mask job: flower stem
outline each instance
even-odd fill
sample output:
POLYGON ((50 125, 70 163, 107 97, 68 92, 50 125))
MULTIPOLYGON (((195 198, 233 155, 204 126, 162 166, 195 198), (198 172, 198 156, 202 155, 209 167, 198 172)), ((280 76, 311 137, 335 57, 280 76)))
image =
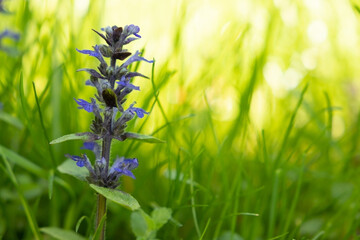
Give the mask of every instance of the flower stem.
MULTIPOLYGON (((106 199, 103 195, 99 194, 97 196, 97 205, 96 222, 96 227, 97 229, 99 225, 101 221, 101 220, 106 213, 107 210, 106 205, 106 199)), ((105 235, 106 221, 105 221, 102 227, 101 234, 99 239, 101 240, 105 240, 105 235)))
POLYGON ((108 173, 108 172, 110 161, 109 163, 110 158, 110 154, 111 142, 112 138, 110 137, 106 137, 103 139, 102 148, 102 157, 105 158, 106 162, 105 169, 106 176, 108 173))
MULTIPOLYGON (((96 228, 98 228, 101 221, 101 220, 106 213, 107 209, 106 204, 106 199, 103 195, 99 194, 98 193, 97 199, 97 203, 96 224, 96 228)), ((102 157, 106 159, 105 171, 106 175, 108 174, 110 155, 111 144, 112 138, 109 136, 105 137, 104 138, 102 144, 102 157)), ((101 234, 99 239, 101 240, 105 240, 105 235, 106 221, 104 221, 104 223, 102 227, 101 234)), ((110 117, 109 122, 109 130, 111 125, 112 113, 108 118, 110 117)))
MULTIPOLYGON (((104 122, 107 123, 106 126, 107 133, 105 137, 103 138, 102 147, 102 157, 105 158, 106 163, 105 168, 106 177, 108 175, 110 160, 110 153, 112 137, 111 138, 112 126, 112 121, 114 112, 113 112, 112 108, 108 108, 110 109, 107 109, 107 114, 104 114, 104 122)), ((97 205, 96 224, 96 228, 98 228, 101 221, 101 220, 106 213, 107 209, 106 204, 106 199, 103 195, 99 194, 98 193, 97 200, 97 205)), ((105 240, 105 234, 106 222, 105 220, 101 231, 100 240, 105 240)), ((116 58, 112 57, 111 60, 111 66, 114 70, 116 66, 116 58)), ((113 89, 115 81, 115 76, 116 75, 112 76, 110 80, 111 86, 113 89)))

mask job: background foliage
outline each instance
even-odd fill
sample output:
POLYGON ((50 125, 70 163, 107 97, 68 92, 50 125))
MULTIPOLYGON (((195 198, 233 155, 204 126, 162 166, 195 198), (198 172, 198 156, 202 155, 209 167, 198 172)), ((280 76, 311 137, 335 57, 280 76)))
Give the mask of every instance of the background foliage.
MULTIPOLYGON (((152 144, 127 141, 113 143, 112 156, 138 157, 140 164, 135 172, 136 180, 123 177, 121 189, 132 194, 149 215, 157 205, 172 208, 172 219, 162 227, 156 237, 163 239, 357 239, 359 228, 359 168, 360 164, 358 127, 360 123, 359 100, 359 27, 358 2, 326 0, 287 1, 283 0, 265 1, 261 0, 131 1, 70 1, 15 0, 5 2, 7 9, 14 14, 0 15, 0 30, 10 28, 22 34, 19 43, 4 40, 3 45, 12 46, 14 50, 10 53, 0 52, 0 101, 4 104, 0 114, 0 153, 1 157, 0 194, 0 235, 5 239, 34 239, 32 230, 48 226, 74 230, 80 218, 79 234, 86 235, 93 226, 91 219, 94 212, 96 197, 93 190, 86 184, 55 170, 65 160, 64 153, 80 154, 81 140, 49 146, 49 141, 66 134, 88 130, 92 115, 76 109, 75 97, 87 99, 93 94, 92 89, 84 85, 87 75, 75 71, 80 68, 97 66, 95 60, 77 53, 74 48, 87 49, 101 41, 92 30, 109 25, 135 24, 140 26, 142 39, 129 46, 130 50, 145 48, 144 57, 156 59, 154 79, 134 79, 143 91, 131 94, 138 106, 152 112, 146 119, 134 120, 129 128, 165 140, 165 144, 152 144)), ((130 211, 109 202, 107 233, 108 239, 134 239, 130 223, 130 211)), ((151 66, 142 64, 139 71, 151 76, 151 66)))

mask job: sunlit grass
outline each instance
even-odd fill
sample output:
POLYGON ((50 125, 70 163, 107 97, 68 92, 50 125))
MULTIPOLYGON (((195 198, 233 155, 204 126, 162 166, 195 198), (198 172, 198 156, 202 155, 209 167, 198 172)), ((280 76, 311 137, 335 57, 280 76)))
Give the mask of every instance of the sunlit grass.
MULTIPOLYGON (((46 138, 52 139, 71 133, 88 130, 92 115, 77 110, 73 97, 89 98, 94 90, 84 85, 87 75, 76 70, 84 66, 97 67, 94 59, 81 57, 74 49, 87 49, 100 41, 92 30, 109 25, 136 24, 140 26, 142 39, 129 46, 130 50, 145 48, 144 54, 148 59, 156 58, 154 79, 134 79, 142 90, 128 99, 128 103, 137 98, 137 104, 152 113, 143 121, 133 121, 129 128, 166 140, 165 144, 154 145, 134 142, 117 142, 113 144, 112 155, 139 157, 140 166, 135 172, 136 180, 124 178, 122 189, 137 198, 143 209, 149 213, 156 206, 164 206, 173 209, 173 219, 158 232, 158 239, 230 239, 232 232, 245 239, 356 239, 358 234, 359 190, 359 144, 358 127, 360 122, 359 103, 359 15, 349 2, 319 0, 298 2, 276 1, 71 1, 6 1, 13 15, 0 15, 0 30, 10 28, 22 34, 20 43, 4 42, 19 51, 14 57, 0 51, 0 100, 4 105, 3 111, 22 122, 0 120, 0 154, 8 160, 1 161, 0 194, 0 235, 5 239, 34 239, 24 206, 29 206, 38 227, 54 226, 74 230, 77 222, 84 215, 90 220, 81 222, 79 233, 86 235, 93 226, 91 219, 94 211, 95 195, 87 185, 57 171, 52 198, 49 199, 49 171, 53 169, 52 154, 57 165, 63 161, 65 153, 80 154, 81 141, 68 142, 49 147, 46 138), (46 132, 42 128, 33 87, 34 82, 46 132), (15 157, 6 149, 10 149, 35 165, 15 157), (10 165, 19 185, 14 184, 10 165)), ((129 222, 131 212, 110 202, 107 229, 108 239, 134 239, 129 222)), ((151 77, 151 66, 139 65, 141 71, 151 77)))

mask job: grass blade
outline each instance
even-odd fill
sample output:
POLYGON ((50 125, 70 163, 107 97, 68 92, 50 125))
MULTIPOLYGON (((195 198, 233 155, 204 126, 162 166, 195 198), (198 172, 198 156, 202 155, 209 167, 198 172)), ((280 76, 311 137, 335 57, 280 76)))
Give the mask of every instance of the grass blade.
POLYGON ((53 168, 54 169, 55 169, 57 165, 56 160, 53 153, 52 149, 49 143, 50 143, 50 141, 45 127, 42 115, 42 113, 39 101, 37 96, 35 83, 33 81, 33 89, 37 106, 41 125, 43 132, 44 136, 46 140, 49 152, 51 160, 52 160, 53 168))
POLYGON ((275 177, 273 186, 272 191, 270 205, 270 214, 268 226, 268 235, 267 233, 268 238, 271 238, 273 235, 275 227, 276 215, 276 206, 279 195, 279 187, 280 177, 282 173, 282 172, 279 168, 275 173, 275 177))
POLYGON ((31 230, 33 234, 35 239, 38 240, 42 239, 41 235, 40 234, 39 228, 34 216, 29 205, 26 200, 22 191, 20 187, 13 171, 8 161, 7 161, 5 153, 0 148, 0 154, 2 158, 8 174, 18 193, 20 200, 21 203, 24 209, 25 213, 27 219, 31 230))
POLYGON ((279 149, 280 149, 275 161, 274 166, 275 170, 279 165, 280 163, 288 142, 291 131, 294 125, 296 116, 299 109, 301 105, 305 94, 308 88, 309 84, 308 82, 303 89, 300 96, 299 100, 292 114, 287 128, 281 145, 279 149))

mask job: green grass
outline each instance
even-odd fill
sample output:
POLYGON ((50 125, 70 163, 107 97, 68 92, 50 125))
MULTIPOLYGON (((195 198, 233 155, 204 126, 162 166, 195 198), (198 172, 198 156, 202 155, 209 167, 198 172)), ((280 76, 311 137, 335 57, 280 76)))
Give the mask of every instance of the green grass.
MULTIPOLYGON (((173 2, 120 1, 124 6, 111 7, 107 4, 117 1, 91 1, 83 15, 75 11, 73 1, 19 1, 15 0, 5 2, 13 15, 0 15, 0 31, 11 26, 22 35, 19 43, 3 42, 18 51, 12 57, 0 51, 0 100, 5 106, 0 112, 0 239, 49 239, 45 232, 54 227, 76 231, 86 237, 93 231, 96 197, 94 190, 86 184, 59 172, 56 167, 65 161, 65 154, 80 154, 81 140, 49 145, 49 141, 64 135, 88 130, 92 115, 78 109, 72 97, 88 99, 94 94, 93 90, 84 85, 87 75, 76 69, 96 66, 96 60, 77 53, 74 48, 87 49, 102 41, 90 30, 109 25, 124 25, 133 23, 140 25, 142 38, 128 48, 133 52, 143 48, 145 58, 157 60, 153 66, 142 64, 133 67, 151 78, 134 80, 141 88, 141 92, 132 93, 127 102, 137 101, 137 105, 152 113, 145 118, 133 120, 129 125, 129 131, 153 135, 167 143, 153 144, 133 141, 113 142, 111 156, 138 157, 140 165, 135 172, 136 180, 124 177, 120 188, 137 199, 144 211, 149 214, 157 207, 166 207, 172 210, 172 218, 157 233, 158 239, 243 239, 247 240, 274 239, 358 239, 360 202, 359 147, 359 133, 360 119, 358 85, 360 55, 354 45, 341 43, 343 21, 348 24, 348 30, 358 36, 360 30, 359 4, 354 7, 348 2, 327 1, 321 10, 308 7, 302 3, 282 4, 278 7, 270 1, 240 1, 250 3, 249 13, 241 15, 247 4, 238 6, 236 1, 184 1, 180 4, 173 2), (266 67, 275 62, 284 71, 291 68, 301 72, 303 77, 295 88, 278 90, 266 78, 266 67), (307 34, 309 24, 318 18, 327 24, 327 40, 320 44, 312 43, 307 34), (291 7, 297 11, 298 23, 291 25, 283 19, 284 11, 291 7), (306 68, 305 50, 316 51, 316 68, 306 68), (210 15, 216 10, 218 15, 210 15)), ((106 222, 108 239, 136 239, 131 229, 131 211, 109 202, 106 222)), ((355 45, 359 47, 359 40, 355 38, 355 45)))

